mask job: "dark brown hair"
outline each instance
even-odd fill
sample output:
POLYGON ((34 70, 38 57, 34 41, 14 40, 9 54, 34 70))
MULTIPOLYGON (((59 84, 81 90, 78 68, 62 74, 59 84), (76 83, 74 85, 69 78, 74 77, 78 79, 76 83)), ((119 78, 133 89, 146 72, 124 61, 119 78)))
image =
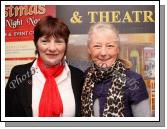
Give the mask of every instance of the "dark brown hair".
POLYGON ((63 38, 66 44, 67 47, 67 45, 70 33, 70 31, 67 25, 61 20, 57 18, 55 18, 51 16, 44 16, 46 17, 42 17, 35 27, 34 30, 34 42, 36 49, 37 49, 35 53, 37 54, 38 53, 37 42, 40 37, 45 36, 49 38, 51 36, 58 38, 63 38))

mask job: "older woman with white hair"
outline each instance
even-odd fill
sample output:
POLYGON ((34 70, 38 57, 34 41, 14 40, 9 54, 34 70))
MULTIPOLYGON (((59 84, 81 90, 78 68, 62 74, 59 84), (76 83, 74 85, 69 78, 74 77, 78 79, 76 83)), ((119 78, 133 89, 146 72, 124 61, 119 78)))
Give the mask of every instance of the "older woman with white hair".
POLYGON ((150 109, 148 94, 144 81, 141 75, 130 70, 131 64, 130 62, 124 59, 119 59, 120 45, 119 34, 116 28, 112 24, 106 23, 96 23, 90 27, 88 35, 88 52, 93 63, 92 66, 87 69, 85 73, 85 82, 83 87, 81 101, 82 103, 81 108, 81 112, 82 116, 91 117, 91 116, 110 117, 134 117, 132 116, 138 117, 151 116, 150 109))

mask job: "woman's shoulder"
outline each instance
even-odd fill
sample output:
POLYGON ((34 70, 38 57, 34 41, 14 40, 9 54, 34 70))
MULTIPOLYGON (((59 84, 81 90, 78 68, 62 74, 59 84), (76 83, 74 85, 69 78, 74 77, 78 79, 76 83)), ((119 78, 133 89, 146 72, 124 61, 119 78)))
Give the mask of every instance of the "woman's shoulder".
POLYGON ((79 74, 83 74, 83 71, 80 69, 71 65, 68 65, 71 72, 74 72, 79 74))
POLYGON ((21 70, 25 71, 26 69, 30 69, 33 64, 34 61, 24 64, 17 65, 12 68, 12 71, 23 71, 21 70))
POLYGON ((129 69, 128 68, 125 72, 126 76, 130 78, 133 78, 137 80, 142 78, 142 76, 140 74, 129 69))
POLYGON ((71 73, 71 77, 73 81, 75 81, 83 83, 84 77, 84 75, 83 71, 78 68, 71 65, 68 65, 71 73), (76 78, 77 78, 77 79, 76 80, 76 78))

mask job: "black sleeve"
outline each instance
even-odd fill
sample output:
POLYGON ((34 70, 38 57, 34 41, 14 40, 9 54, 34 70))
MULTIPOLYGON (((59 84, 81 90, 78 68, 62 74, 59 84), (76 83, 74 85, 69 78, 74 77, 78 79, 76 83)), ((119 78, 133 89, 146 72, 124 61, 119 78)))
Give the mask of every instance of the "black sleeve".
POLYGON ((14 67, 11 72, 10 75, 10 76, 5 89, 5 115, 6 117, 10 117, 15 116, 16 112, 19 112, 15 109, 17 109, 18 102, 16 94, 16 89, 18 85, 17 86, 17 81, 16 79, 17 73, 15 69, 15 67, 14 67))
POLYGON ((82 91, 84 80, 84 76, 83 72, 80 72, 80 75, 78 77, 80 78, 78 92, 78 97, 79 95, 78 100, 78 112, 76 113, 76 117, 81 117, 81 97, 82 91))
POLYGON ((72 86, 75 98, 76 104, 76 110, 75 115, 76 117, 80 117, 81 115, 81 97, 82 89, 84 81, 84 77, 82 76, 84 76, 82 71, 77 68, 73 67, 74 66, 69 66, 71 71, 71 76, 72 86))

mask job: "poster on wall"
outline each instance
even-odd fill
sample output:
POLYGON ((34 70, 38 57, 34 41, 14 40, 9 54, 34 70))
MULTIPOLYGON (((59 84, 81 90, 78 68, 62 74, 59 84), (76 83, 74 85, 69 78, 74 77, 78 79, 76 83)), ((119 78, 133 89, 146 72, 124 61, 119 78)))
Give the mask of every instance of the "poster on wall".
POLYGON ((8 42, 25 41, 33 40, 33 31, 34 27, 40 19, 42 17, 46 15, 50 15, 55 16, 56 10, 56 6, 46 5, 6 5, 5 8, 5 41, 8 42))

